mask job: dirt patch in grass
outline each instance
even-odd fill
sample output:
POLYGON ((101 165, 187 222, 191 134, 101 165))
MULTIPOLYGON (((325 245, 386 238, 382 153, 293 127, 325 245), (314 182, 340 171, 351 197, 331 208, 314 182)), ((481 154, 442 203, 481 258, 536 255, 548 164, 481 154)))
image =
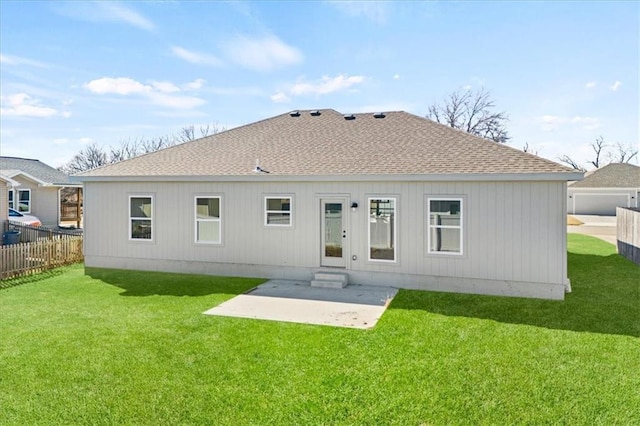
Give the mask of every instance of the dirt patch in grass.
POLYGON ((573 216, 569 215, 567 217, 567 225, 572 226, 578 226, 583 224, 583 222, 582 222, 573 216))

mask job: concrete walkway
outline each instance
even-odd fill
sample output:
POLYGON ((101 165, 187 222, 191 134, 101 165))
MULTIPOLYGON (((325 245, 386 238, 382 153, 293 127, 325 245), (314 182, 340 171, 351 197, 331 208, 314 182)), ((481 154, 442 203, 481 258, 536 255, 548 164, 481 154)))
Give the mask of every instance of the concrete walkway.
POLYGON ((390 287, 382 287, 350 285, 342 289, 321 288, 311 287, 308 282, 281 280, 269 280, 249 292, 237 296, 207 311, 203 314, 311 324, 366 329, 374 327, 390 302, 397 293, 397 289, 390 287))
POLYGON ((617 231, 616 224, 616 216, 576 215, 571 215, 581 221, 583 225, 566 226, 569 233, 576 233, 588 235, 599 238, 605 241, 617 246, 617 239, 616 235, 617 231))

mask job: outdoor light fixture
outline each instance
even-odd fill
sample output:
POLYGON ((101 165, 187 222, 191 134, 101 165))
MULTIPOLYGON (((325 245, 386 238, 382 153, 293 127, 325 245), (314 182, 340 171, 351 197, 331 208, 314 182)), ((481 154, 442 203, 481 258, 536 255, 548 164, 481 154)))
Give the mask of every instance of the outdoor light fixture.
POLYGON ((357 202, 353 202, 351 205, 351 208, 354 213, 358 207, 358 203, 357 202))

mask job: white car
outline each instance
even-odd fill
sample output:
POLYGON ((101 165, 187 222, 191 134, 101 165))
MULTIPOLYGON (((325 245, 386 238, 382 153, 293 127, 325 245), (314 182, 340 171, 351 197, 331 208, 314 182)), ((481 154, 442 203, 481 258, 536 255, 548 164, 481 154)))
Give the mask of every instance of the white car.
POLYGON ((37 217, 30 215, 26 215, 17 211, 16 209, 9 208, 9 222, 19 222, 23 224, 35 227, 41 226, 41 221, 37 217))

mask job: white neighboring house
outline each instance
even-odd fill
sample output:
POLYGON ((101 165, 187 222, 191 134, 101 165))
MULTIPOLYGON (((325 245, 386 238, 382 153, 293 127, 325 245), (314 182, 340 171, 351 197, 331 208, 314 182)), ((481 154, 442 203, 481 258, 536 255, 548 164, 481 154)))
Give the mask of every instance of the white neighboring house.
POLYGON ((568 198, 568 212, 571 214, 616 216, 616 207, 640 207, 639 201, 640 193, 640 167, 626 163, 613 163, 587 173, 582 181, 569 182, 567 194, 568 198))
POLYGON ((583 174, 553 162, 404 112, 346 115, 329 110, 294 111, 163 150, 79 174, 72 178, 84 182, 85 221, 85 266, 303 280, 311 281, 318 272, 342 273, 352 283, 426 290, 562 299, 570 287, 567 272, 566 213, 567 181, 581 179, 583 174))
POLYGON ((11 179, 0 174, 0 231, 3 232, 7 229, 8 221, 8 212, 9 204, 8 202, 9 192, 14 186, 18 186, 19 183, 11 179))
POLYGON ((60 222, 60 192, 63 187, 82 187, 77 183, 72 183, 66 174, 36 159, 29 159, 13 157, 0 157, 0 175, 13 182, 8 191, 8 206, 22 213, 37 216, 44 226, 58 226, 60 222))

